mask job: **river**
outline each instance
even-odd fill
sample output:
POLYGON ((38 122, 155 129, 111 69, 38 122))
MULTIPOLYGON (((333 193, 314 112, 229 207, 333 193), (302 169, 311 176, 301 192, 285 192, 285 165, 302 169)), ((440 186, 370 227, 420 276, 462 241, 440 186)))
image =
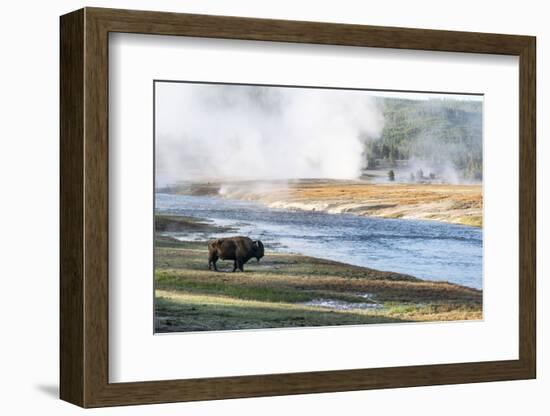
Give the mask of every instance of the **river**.
POLYGON ((184 240, 201 240, 231 235, 243 235, 262 240, 268 250, 302 254, 375 269, 403 273, 427 280, 443 280, 475 288, 482 289, 482 228, 431 221, 374 218, 347 214, 331 214, 307 211, 294 211, 268 208, 258 203, 228 199, 212 196, 188 196, 156 193, 156 212, 160 214, 185 215, 210 221, 218 225, 236 229, 230 233, 208 234, 200 233, 175 234, 177 238, 184 240))

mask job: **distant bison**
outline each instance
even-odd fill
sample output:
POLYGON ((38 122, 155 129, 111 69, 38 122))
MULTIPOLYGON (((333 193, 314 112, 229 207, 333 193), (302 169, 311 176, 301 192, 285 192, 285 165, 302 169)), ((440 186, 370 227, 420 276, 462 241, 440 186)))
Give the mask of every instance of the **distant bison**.
POLYGON ((254 241, 247 237, 238 236, 238 237, 221 238, 219 239, 209 241, 208 246, 209 255, 208 258, 208 266, 210 271, 212 267, 217 271, 216 263, 218 259, 227 260, 233 260, 234 264, 233 273, 237 270, 244 271, 243 266, 248 260, 254 257, 259 261, 264 255, 264 247, 261 241, 254 241))

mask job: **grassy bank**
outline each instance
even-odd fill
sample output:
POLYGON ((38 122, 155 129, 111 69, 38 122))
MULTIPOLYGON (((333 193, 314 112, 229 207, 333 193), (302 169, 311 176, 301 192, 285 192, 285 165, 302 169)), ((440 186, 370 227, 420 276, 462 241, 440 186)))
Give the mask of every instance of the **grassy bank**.
MULTIPOLYGON (((232 262, 219 262, 220 272, 208 271, 207 266, 207 253, 206 242, 181 242, 166 236, 157 236, 155 254, 156 332, 204 331, 240 329, 343 325, 424 321, 481 319, 481 291, 443 282, 426 282, 404 274, 379 271, 301 255, 274 253, 268 250, 259 264, 254 260, 246 264, 244 273, 231 273, 232 262)), ((179 218, 177 223, 180 231, 188 227, 197 228, 197 221, 179 218)), ((173 221, 162 219, 161 224, 173 221)))

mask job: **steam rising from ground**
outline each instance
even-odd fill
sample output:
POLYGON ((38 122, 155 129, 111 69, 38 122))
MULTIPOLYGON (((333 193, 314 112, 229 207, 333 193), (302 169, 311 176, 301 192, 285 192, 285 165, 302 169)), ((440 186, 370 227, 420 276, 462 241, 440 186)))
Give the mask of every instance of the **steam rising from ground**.
POLYGON ((379 137, 383 127, 383 117, 375 100, 363 91, 349 91, 318 89, 156 82, 156 177, 157 187, 181 181, 221 180, 265 180, 297 178, 317 178, 354 179, 359 177, 366 163, 364 142, 379 137))

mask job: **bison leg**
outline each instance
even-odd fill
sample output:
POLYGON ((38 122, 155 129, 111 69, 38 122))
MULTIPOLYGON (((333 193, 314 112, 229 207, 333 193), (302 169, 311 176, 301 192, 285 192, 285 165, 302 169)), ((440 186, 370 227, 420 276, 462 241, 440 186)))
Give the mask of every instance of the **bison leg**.
POLYGON ((212 265, 214 269, 216 271, 218 271, 217 268, 216 263, 218 259, 218 257, 216 256, 209 256, 208 262, 208 266, 209 270, 212 270, 212 265))
POLYGON ((218 268, 216 267, 216 263, 218 260, 217 256, 212 259, 208 259, 208 270, 212 270, 212 266, 214 266, 214 270, 217 271, 218 271, 218 268))
POLYGON ((237 260, 234 260, 233 268, 232 272, 235 272, 237 270, 238 266, 237 260))
POLYGON ((241 272, 244 272, 244 267, 243 269, 244 263, 243 261, 239 261, 238 263, 238 267, 241 272))

